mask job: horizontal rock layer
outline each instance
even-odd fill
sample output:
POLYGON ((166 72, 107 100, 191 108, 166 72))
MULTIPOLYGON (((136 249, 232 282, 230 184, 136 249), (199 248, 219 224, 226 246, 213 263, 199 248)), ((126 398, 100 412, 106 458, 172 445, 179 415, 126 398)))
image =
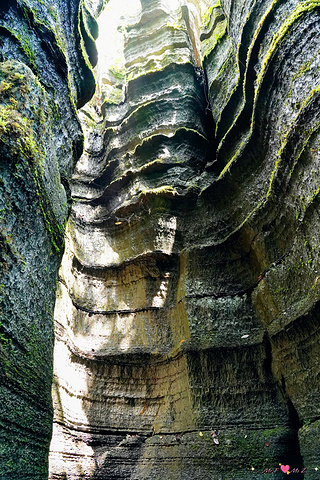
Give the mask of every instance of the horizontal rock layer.
MULTIPOLYGON (((125 28, 124 53, 126 63, 119 73, 114 69, 101 75, 102 86, 91 106, 85 107, 80 115, 86 132, 85 150, 76 167, 72 182, 73 205, 68 227, 56 306, 55 421, 51 453, 51 478, 170 479, 242 479, 265 478, 264 469, 279 469, 279 463, 308 472, 304 478, 315 479, 320 453, 314 446, 318 440, 319 349, 318 304, 319 297, 318 266, 319 191, 318 158, 318 71, 319 1, 195 2, 167 2, 159 0, 141 3, 141 13, 125 28)), ((278 471, 273 478, 282 478, 284 472, 278 471)))

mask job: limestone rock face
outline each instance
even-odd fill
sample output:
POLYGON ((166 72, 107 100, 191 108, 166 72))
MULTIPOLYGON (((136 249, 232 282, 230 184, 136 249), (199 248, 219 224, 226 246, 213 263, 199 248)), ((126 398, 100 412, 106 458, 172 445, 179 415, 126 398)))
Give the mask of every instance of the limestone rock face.
POLYGON ((81 106, 92 96, 95 86, 94 77, 88 62, 95 61, 94 39, 94 20, 85 4, 78 1, 18 1, 10 0, 0 5, 0 254, 0 480, 44 480, 48 478, 48 454, 52 428, 52 401, 51 397, 53 345, 54 341, 53 316, 57 276, 62 254, 64 230, 70 204, 70 190, 68 181, 82 150, 82 133, 76 110, 76 106, 81 106))
POLYGON ((73 207, 67 229, 65 254, 62 262, 55 314, 56 332, 54 393, 55 411, 54 433, 51 448, 51 479, 131 479, 142 480, 251 479, 265 478, 264 469, 278 469, 272 478, 283 478, 278 463, 308 472, 294 478, 318 479, 316 468, 319 464, 319 199, 319 1, 189 1, 141 0, 141 10, 122 29, 124 62, 98 74, 101 82, 93 103, 82 110, 81 119, 86 131, 85 149, 72 178, 73 207))

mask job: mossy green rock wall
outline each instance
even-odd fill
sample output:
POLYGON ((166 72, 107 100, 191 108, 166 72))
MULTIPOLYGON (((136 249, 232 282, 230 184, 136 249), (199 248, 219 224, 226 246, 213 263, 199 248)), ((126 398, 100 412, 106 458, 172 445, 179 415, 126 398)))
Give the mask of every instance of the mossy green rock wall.
POLYGON ((290 466, 294 478, 316 479, 319 466, 319 254, 318 243, 319 221, 319 1, 282 0, 191 2, 141 1, 141 11, 125 29, 123 69, 106 73, 93 104, 80 113, 86 132, 85 150, 72 177, 73 210, 67 227, 66 252, 61 267, 56 309, 56 341, 54 394, 55 408, 54 434, 51 449, 51 479, 125 479, 212 480, 284 478, 279 464, 290 466))
POLYGON ((65 225, 70 207, 70 192, 68 181, 82 150, 82 133, 76 110, 92 96, 95 86, 94 79, 89 62, 89 56, 94 62, 93 39, 82 25, 89 13, 84 4, 80 7, 78 1, 63 2, 39 1, 15 1, 11 0, 0 5, 0 407, 0 480, 46 480, 48 476, 48 456, 53 414, 51 394, 53 345, 54 341, 53 317, 58 269, 63 251, 65 225))
POLYGON ((50 458, 50 479, 211 480, 284 478, 278 464, 289 465, 293 477, 317 480, 319 464, 319 135, 319 0, 254 0, 189 1, 141 0, 141 10, 123 30, 125 66, 101 74, 101 84, 92 103, 79 114, 86 136, 82 157, 82 133, 76 110, 88 101, 96 88, 90 64, 97 62, 95 19, 103 2, 10 0, 0 7, 0 361, 0 480, 46 480, 48 475, 48 454, 52 423, 51 396, 54 300, 57 296, 55 319, 55 372, 53 387, 55 416, 50 458), (64 232, 73 194, 73 204, 66 230, 65 247, 57 290, 56 282, 64 246, 64 232))

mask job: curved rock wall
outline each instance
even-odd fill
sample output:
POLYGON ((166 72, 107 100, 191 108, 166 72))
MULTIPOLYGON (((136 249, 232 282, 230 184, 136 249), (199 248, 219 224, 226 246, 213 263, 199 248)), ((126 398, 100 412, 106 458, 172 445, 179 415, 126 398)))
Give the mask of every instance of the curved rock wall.
POLYGON ((21 0, 2 2, 0 9, 0 264, 0 284, 0 480, 44 480, 48 478, 48 456, 53 414, 51 394, 53 345, 54 341, 53 316, 57 276, 62 254, 64 231, 70 204, 70 188, 68 182, 75 163, 81 154, 83 137, 76 109, 84 104, 94 93, 95 83, 89 60, 95 62, 96 54, 94 47, 95 22, 87 7, 78 1, 62 2, 21 0))
POLYGON ((51 457, 51 479, 233 479, 265 478, 264 469, 280 470, 272 477, 283 478, 278 463, 307 472, 294 478, 316 479, 319 460, 319 385, 318 242, 319 217, 318 130, 319 69, 318 49, 320 1, 271 1, 171 2, 151 0, 141 2, 141 11, 124 30, 125 67, 102 75, 101 96, 81 113, 86 132, 85 152, 76 166, 72 182, 73 207, 67 229, 66 250, 61 267, 56 310, 55 378, 54 383, 55 418, 51 457), (203 63, 199 66, 199 44, 203 63))

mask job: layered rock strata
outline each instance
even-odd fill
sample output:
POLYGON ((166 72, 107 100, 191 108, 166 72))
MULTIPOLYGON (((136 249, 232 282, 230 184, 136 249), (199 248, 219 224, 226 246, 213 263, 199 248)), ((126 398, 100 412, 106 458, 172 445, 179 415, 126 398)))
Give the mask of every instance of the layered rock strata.
POLYGON ((64 231, 70 205, 70 190, 68 181, 82 150, 83 135, 76 111, 94 94, 95 83, 90 61, 95 62, 96 56, 93 37, 97 34, 95 21, 86 4, 78 1, 11 1, 1 2, 0 13, 0 267, 1 275, 0 290, 0 480, 44 480, 48 478, 48 456, 53 414, 51 394, 54 333, 53 323, 56 283, 64 242, 64 231))
POLYGON ((265 468, 276 478, 283 478, 279 463, 296 469, 295 478, 316 479, 319 462, 319 253, 318 242, 319 220, 318 127, 319 107, 319 1, 281 0, 208 2, 204 11, 204 2, 170 2, 153 0, 141 1, 141 11, 125 29, 125 66, 102 75, 101 97, 81 113, 86 132, 86 146, 72 180, 73 207, 67 229, 66 252, 62 263, 56 308, 55 378, 54 383, 55 417, 50 479, 236 479, 266 479, 265 468))

